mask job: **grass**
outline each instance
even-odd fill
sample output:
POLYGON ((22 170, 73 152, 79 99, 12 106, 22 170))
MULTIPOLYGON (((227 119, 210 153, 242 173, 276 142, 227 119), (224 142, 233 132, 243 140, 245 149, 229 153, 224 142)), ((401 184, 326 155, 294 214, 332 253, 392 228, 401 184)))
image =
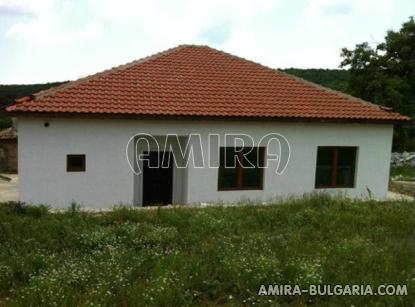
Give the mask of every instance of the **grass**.
POLYGON ((147 210, 134 210, 123 208, 100 214, 80 213, 74 205, 65 213, 50 214, 46 207, 29 207, 15 203, 1 204, 0 209, 0 304, 15 306, 42 305, 46 306, 135 305, 183 306, 196 305, 257 305, 274 306, 278 304, 299 306, 308 305, 323 306, 342 305, 415 306, 415 204, 408 202, 354 202, 349 200, 331 199, 323 195, 309 197, 286 204, 271 206, 258 206, 190 208, 147 210), (381 284, 405 284, 408 288, 408 296, 257 296, 260 284, 298 284, 303 287, 312 284, 368 284, 374 286, 381 284))
POLYGON ((391 167, 391 178, 395 179, 393 180, 408 181, 415 181, 415 167, 407 166, 394 166, 396 167, 391 167))

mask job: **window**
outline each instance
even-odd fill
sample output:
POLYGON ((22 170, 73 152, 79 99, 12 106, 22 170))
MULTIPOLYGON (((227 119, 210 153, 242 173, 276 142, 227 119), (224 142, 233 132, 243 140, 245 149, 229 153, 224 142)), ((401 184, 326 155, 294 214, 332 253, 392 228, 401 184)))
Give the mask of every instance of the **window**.
POLYGON ((263 169, 264 147, 248 147, 244 148, 224 147, 220 147, 220 161, 218 181, 218 190, 250 190, 262 189, 263 183, 263 169))
POLYGON ((77 155, 72 154, 71 155, 67 155, 67 172, 85 172, 85 155, 83 154, 75 154, 77 155))
POLYGON ((315 188, 350 188, 354 187, 355 173, 355 167, 357 147, 324 147, 318 147, 317 156, 317 162, 315 182, 315 188))

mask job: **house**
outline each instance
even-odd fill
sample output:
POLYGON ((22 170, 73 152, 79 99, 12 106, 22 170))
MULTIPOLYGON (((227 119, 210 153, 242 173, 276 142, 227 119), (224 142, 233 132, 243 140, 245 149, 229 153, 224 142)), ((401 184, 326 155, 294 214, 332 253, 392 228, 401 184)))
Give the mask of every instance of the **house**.
POLYGON ((320 86, 284 73, 206 46, 182 45, 175 48, 72 82, 19 99, 5 110, 9 115, 18 118, 20 197, 23 202, 49 204, 56 207, 65 207, 74 201, 89 207, 103 208, 118 204, 148 205, 153 204, 183 204, 207 202, 234 202, 246 199, 266 201, 278 198, 318 191, 346 194, 351 197, 372 197, 383 200, 387 194, 393 125, 410 119, 388 109, 320 86))
POLYGON ((8 173, 17 173, 17 135, 16 130, 12 127, 0 131, 0 171, 8 173))

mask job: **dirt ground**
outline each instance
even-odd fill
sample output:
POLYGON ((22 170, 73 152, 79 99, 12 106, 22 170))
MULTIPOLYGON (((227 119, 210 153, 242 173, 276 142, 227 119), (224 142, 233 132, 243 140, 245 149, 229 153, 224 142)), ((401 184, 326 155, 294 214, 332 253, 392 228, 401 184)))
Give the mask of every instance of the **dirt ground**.
POLYGON ((410 196, 415 197, 415 182, 405 181, 391 181, 389 186, 389 190, 393 192, 402 194, 410 196))
POLYGON ((11 201, 17 201, 19 197, 18 196, 18 176, 15 174, 1 174, 0 181, 0 202, 11 201), (4 180, 3 177, 6 177, 11 179, 10 181, 4 180))
MULTIPOLYGON (((5 180, 0 177, 0 202, 11 201, 17 201, 19 197, 18 194, 18 176, 15 174, 0 174, 0 176, 8 177, 12 180, 9 181, 5 180)), ((415 182, 391 181, 389 188, 388 199, 397 199, 401 198, 408 199, 415 198, 415 182)))

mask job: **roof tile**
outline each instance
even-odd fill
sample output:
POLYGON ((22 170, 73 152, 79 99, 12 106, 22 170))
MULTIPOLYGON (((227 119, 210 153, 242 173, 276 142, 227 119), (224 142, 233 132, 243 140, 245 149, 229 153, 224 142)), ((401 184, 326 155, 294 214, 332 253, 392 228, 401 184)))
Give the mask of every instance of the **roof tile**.
POLYGON ((47 90, 19 99, 5 110, 9 112, 123 114, 174 116, 198 116, 292 118, 400 121, 410 119, 390 110, 342 93, 334 91, 287 74, 206 46, 181 45, 155 55, 47 90))
POLYGON ((17 134, 15 129, 12 127, 11 127, 0 131, 0 140, 8 140, 15 139, 17 138, 17 134))

